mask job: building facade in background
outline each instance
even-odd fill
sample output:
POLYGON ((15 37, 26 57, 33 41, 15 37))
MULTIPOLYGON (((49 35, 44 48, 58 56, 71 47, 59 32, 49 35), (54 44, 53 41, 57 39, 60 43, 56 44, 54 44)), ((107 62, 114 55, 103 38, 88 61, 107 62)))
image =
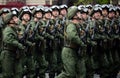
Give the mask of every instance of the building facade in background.
MULTIPOLYGON (((74 0, 0 0, 0 8, 7 7, 5 8, 18 7, 19 8, 26 5, 30 6, 31 5, 46 5, 47 6, 53 5, 57 4, 55 5, 67 4, 69 6, 73 5, 74 1, 73 3, 74 0)), ((119 4, 120 6, 120 0, 110 0, 111 2, 109 3, 115 4, 116 4, 116 1, 118 5, 119 4)), ((97 0, 95 0, 95 1, 96 1, 97 0)))
POLYGON ((19 7, 24 6, 25 5, 29 5, 27 6, 32 5, 51 5, 59 3, 58 2, 58 0, 0 0, 0 8, 5 7, 16 7, 14 6, 19 7))

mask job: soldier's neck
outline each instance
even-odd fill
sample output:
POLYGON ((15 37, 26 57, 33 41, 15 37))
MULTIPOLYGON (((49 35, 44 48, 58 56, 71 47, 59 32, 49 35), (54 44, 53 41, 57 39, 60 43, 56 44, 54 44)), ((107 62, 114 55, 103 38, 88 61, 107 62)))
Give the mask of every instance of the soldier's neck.
POLYGON ((22 21, 23 26, 24 25, 27 25, 29 23, 25 21, 22 21))
POLYGON ((35 19, 34 17, 34 21, 37 22, 40 20, 36 18, 35 19))

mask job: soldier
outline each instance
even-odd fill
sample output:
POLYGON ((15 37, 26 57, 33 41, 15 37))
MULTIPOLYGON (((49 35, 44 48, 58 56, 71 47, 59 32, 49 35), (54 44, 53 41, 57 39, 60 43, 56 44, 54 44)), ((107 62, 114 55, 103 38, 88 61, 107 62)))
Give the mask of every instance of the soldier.
MULTIPOLYGON (((3 21, 3 18, 5 18, 6 14, 10 12, 10 10, 8 8, 3 8, 0 10, 0 54, 2 49, 2 32, 4 28, 5 28, 4 21, 3 21)), ((1 59, 0 59, 0 74, 2 70, 2 68, 1 68, 1 59)), ((2 58, 0 57, 0 58, 2 58)))
POLYGON ((93 12, 92 17, 95 23, 94 25, 95 29, 95 39, 97 43, 97 49, 96 54, 94 58, 95 61, 96 59, 95 63, 96 61, 97 69, 96 68, 98 74, 99 73, 100 74, 102 78, 104 78, 108 75, 107 70, 108 70, 109 62, 107 58, 107 56, 105 50, 106 52, 105 48, 106 50, 106 45, 105 44, 107 40, 107 36, 106 35, 105 30, 102 19, 101 16, 102 18, 101 14, 102 16, 102 9, 99 7, 95 7, 93 10, 93 12))
POLYGON ((107 18, 108 16, 108 12, 109 8, 107 4, 106 6, 105 4, 101 6, 102 8, 102 14, 103 18, 107 18))
POLYGON ((84 69, 85 67, 86 69, 86 75, 85 73, 86 77, 93 78, 93 74, 95 73, 94 70, 93 66, 94 68, 94 63, 93 58, 94 54, 93 53, 95 49, 94 44, 95 46, 95 41, 93 40, 94 36, 93 39, 91 36, 95 35, 94 34, 94 29, 92 25, 94 24, 92 24, 93 22, 92 23, 91 18, 89 15, 88 17, 89 11, 87 8, 83 8, 81 11, 81 18, 83 22, 79 25, 81 25, 80 30, 80 31, 84 33, 82 37, 81 35, 82 39, 87 46, 85 49, 86 49, 86 51, 84 50, 83 49, 84 53, 85 51, 83 59, 85 63, 84 69), (93 48, 94 46, 94 50, 93 48))
MULTIPOLYGON (((84 47, 85 45, 81 40, 78 35, 76 24, 80 23, 79 22, 78 15, 77 17, 77 12, 78 10, 76 6, 73 6, 68 9, 68 14, 67 16, 69 20, 71 20, 67 26, 68 27, 64 30, 66 30, 65 33, 66 31, 65 38, 65 45, 62 51, 62 58, 64 69, 61 74, 60 74, 55 78, 76 78, 76 75, 80 73, 80 72, 76 71, 78 70, 80 71, 79 64, 78 66, 80 57, 78 55, 78 50, 80 46, 84 47)), ((79 76, 78 78, 80 78, 79 76)))
POLYGON ((5 16, 4 20, 6 25, 6 27, 3 32, 3 40, 2 38, 3 42, 3 49, 1 54, 2 60, 3 77, 4 78, 22 78, 22 65, 20 63, 20 59, 16 58, 17 54, 17 50, 24 50, 25 47, 20 43, 19 42, 17 34, 16 25, 18 23, 18 19, 17 16, 11 13, 9 13, 5 16))
POLYGON ((52 10, 51 15, 52 13, 52 16, 50 20, 50 24, 48 28, 47 27, 47 32, 54 37, 54 40, 49 40, 49 39, 45 41, 47 41, 47 45, 46 45, 49 51, 49 53, 47 50, 48 54, 47 56, 49 59, 48 58, 49 66, 49 74, 50 78, 54 78, 55 76, 56 71, 57 73, 57 60, 58 46, 57 30, 57 28, 59 24, 59 6, 55 5, 54 4, 51 8, 52 10))
POLYGON ((61 5, 60 8, 60 15, 62 15, 62 17, 66 17, 67 11, 67 7, 68 9, 67 5, 61 5))
POLYGON ((2 31, 5 27, 4 28, 4 23, 3 19, 6 15, 6 14, 10 12, 11 11, 7 8, 2 8, 0 11, 0 53, 2 48, 1 49, 1 44, 2 40, 1 42, 2 38, 2 31))
POLYGON ((57 34, 58 42, 58 46, 57 59, 57 74, 61 73, 61 72, 63 68, 61 56, 62 49, 64 45, 64 28, 66 25, 66 21, 67 7, 68 9, 67 5, 62 5, 61 4, 60 9, 59 22, 60 20, 59 25, 57 28, 57 34))
POLYGON ((34 50, 32 50, 34 47, 35 43, 33 43, 28 40, 30 35, 31 35, 31 30, 32 32, 31 28, 30 21, 32 17, 31 18, 32 15, 30 10, 28 9, 23 9, 25 10, 21 10, 23 11, 21 12, 19 17, 21 21, 21 23, 19 27, 20 30, 18 36, 19 34, 20 42, 26 46, 25 55, 24 57, 23 55, 23 69, 24 67, 23 75, 25 75, 30 78, 33 78, 35 73, 33 72, 35 71, 34 68, 35 70, 34 66, 34 62, 32 52, 34 50))
POLYGON ((111 7, 109 8, 109 14, 108 14, 109 22, 110 22, 110 28, 111 28, 111 42, 112 42, 112 46, 111 46, 111 54, 112 54, 112 59, 113 59, 113 62, 111 66, 111 72, 109 76, 109 78, 113 78, 113 77, 116 77, 117 73, 120 70, 118 68, 119 67, 119 64, 118 63, 119 63, 119 57, 118 54, 120 53, 118 52, 118 42, 119 42, 119 38, 120 38, 120 36, 119 36, 119 26, 118 26, 118 23, 117 20, 115 16, 116 15, 116 9, 114 7, 111 7), (115 65, 115 66, 114 65, 115 65), (114 66, 114 67, 113 67, 114 66))
POLYGON ((33 10, 33 16, 34 14, 33 19, 31 23, 33 32, 32 38, 34 39, 33 42, 37 43, 35 45, 35 49, 33 55, 34 53, 34 59, 36 62, 36 67, 35 65, 36 69, 35 67, 36 71, 35 74, 36 72, 36 77, 34 78, 37 78, 38 75, 40 78, 45 78, 45 74, 48 64, 45 58, 45 40, 43 35, 41 33, 44 31, 41 31, 43 27, 42 24, 43 19, 42 21, 42 19, 44 11, 45 10, 41 7, 37 7, 37 8, 33 10))

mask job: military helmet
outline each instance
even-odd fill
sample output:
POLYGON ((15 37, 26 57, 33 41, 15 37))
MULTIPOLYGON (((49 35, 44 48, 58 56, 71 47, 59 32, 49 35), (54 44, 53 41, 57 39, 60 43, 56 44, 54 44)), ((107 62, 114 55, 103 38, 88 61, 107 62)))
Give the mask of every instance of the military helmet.
POLYGON ((13 8, 11 8, 11 12, 13 11, 17 11, 15 12, 19 13, 19 9, 15 7, 13 8))
POLYGON ((0 16, 4 13, 9 13, 10 11, 10 9, 6 8, 2 8, 0 11, 0 16))
POLYGON ((94 7, 90 15, 92 16, 94 13, 99 12, 102 16, 102 8, 100 7, 94 7))
POLYGON ((35 8, 36 10, 36 6, 31 6, 29 8, 32 12, 35 8))
POLYGON ((16 7, 12 8, 11 7, 11 12, 12 12, 18 16, 19 12, 18 8, 14 8, 16 7))
POLYGON ((18 18, 18 14, 17 11, 12 11, 11 14, 12 12, 13 16, 17 16, 18 18))
POLYGON ((34 9, 32 13, 34 15, 38 12, 42 12, 43 14, 44 9, 39 7, 38 7, 34 9))
POLYGON ((86 4, 86 8, 91 9, 92 9, 92 5, 90 4, 88 4, 87 6, 86 4))
POLYGON ((81 13, 82 7, 80 6, 78 6, 78 11, 80 11, 81 13))
POLYGON ((110 9, 109 7, 109 12, 115 12, 117 10, 113 7, 111 7, 110 9))
POLYGON ((76 6, 72 6, 68 8, 68 12, 67 17, 69 20, 73 18, 76 14, 78 12, 78 8, 76 6))
POLYGON ((28 9, 30 8, 28 6, 24 6, 22 7, 21 7, 19 11, 19 16, 23 10, 28 9))
POLYGON ((48 7, 44 7, 44 13, 46 13, 50 12, 51 14, 52 10, 52 9, 48 7))
POLYGON ((63 8, 67 9, 68 7, 68 6, 64 4, 60 6, 60 9, 65 9, 63 8))
POLYGON ((25 6, 21 7, 21 9, 29 9, 29 7, 28 6, 25 6))
POLYGON ((116 11, 115 7, 111 7, 110 9, 109 7, 109 13, 112 12, 114 12, 116 15, 116 11))
POLYGON ((60 8, 58 7, 60 6, 54 5, 50 8, 54 11, 54 10, 58 10, 58 12, 60 8))
POLYGON ((45 7, 43 5, 39 5, 36 7, 43 8, 45 7))
POLYGON ((110 9, 112 7, 114 6, 111 4, 108 5, 110 9))
POLYGON ((13 16, 15 16, 17 15, 13 12, 8 13, 5 17, 4 19, 3 17, 3 19, 6 25, 7 24, 8 24, 10 20, 11 20, 13 16))
POLYGON ((101 5, 99 4, 97 4, 93 7, 101 7, 101 5))
POLYGON ((85 13, 88 14, 88 8, 82 8, 81 13, 85 13))
POLYGON ((82 8, 86 8, 86 6, 84 5, 80 5, 77 7, 82 8))
POLYGON ((119 8, 117 5, 116 10, 120 11, 120 6, 119 8))
POLYGON ((103 9, 109 9, 109 6, 106 4, 105 4, 100 7, 103 9))
POLYGON ((24 14, 29 14, 30 16, 30 20, 32 17, 31 18, 32 14, 30 10, 29 9, 25 9, 20 13, 19 17, 21 21, 24 14))

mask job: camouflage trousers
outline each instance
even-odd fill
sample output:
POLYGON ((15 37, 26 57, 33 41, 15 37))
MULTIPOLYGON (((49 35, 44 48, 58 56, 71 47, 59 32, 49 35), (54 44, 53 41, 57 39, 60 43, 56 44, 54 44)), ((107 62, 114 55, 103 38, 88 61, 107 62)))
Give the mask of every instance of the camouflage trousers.
POLYGON ((63 73, 61 73, 55 78, 87 78, 85 77, 86 75, 86 71, 85 62, 85 58, 81 57, 83 58, 79 58, 75 50, 74 50, 70 48, 64 47, 62 51, 62 59, 64 68, 62 72, 63 73))
POLYGON ((12 52, 7 50, 3 50, 1 53, 2 69, 2 72, 3 78, 22 78, 22 65, 21 61, 23 60, 19 59, 16 59, 16 55, 15 52, 12 52))

